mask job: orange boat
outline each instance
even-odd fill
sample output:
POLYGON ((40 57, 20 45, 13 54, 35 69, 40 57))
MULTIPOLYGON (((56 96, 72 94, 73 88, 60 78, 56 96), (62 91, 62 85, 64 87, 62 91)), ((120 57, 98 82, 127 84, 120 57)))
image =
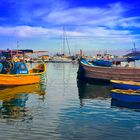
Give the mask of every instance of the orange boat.
POLYGON ((24 57, 25 53, 30 52, 30 50, 0 50, 0 86, 15 86, 31 84, 37 83, 44 82, 46 77, 46 64, 42 63, 37 65, 37 66, 30 70, 28 70, 28 69, 25 62, 24 57))
POLYGON ((46 64, 39 64, 34 68, 30 70, 26 73, 25 72, 25 63, 21 63, 23 64, 19 66, 24 67, 21 72, 20 70, 18 73, 11 73, 13 72, 2 73, 1 71, 0 76, 0 85, 3 86, 15 86, 24 85, 37 83, 44 82, 46 77, 46 64))

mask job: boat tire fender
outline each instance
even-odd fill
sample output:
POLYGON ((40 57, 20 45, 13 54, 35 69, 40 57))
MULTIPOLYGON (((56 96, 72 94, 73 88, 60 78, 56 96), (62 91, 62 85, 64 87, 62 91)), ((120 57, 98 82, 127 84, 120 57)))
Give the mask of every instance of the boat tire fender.
POLYGON ((11 61, 5 61, 3 65, 4 70, 8 72, 9 71, 11 71, 14 67, 14 63, 11 61))

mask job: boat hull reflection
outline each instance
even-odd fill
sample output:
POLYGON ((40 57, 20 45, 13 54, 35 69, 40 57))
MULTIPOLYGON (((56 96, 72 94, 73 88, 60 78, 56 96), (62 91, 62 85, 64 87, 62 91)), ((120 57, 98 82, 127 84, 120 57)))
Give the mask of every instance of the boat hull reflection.
POLYGON ((79 81, 77 82, 79 97, 81 106, 83 106, 83 99, 105 99, 110 98, 110 93, 111 85, 105 84, 100 84, 96 83, 96 84, 85 82, 79 81))
POLYGON ((45 85, 37 84, 33 84, 31 85, 27 85, 14 87, 8 88, 1 90, 0 91, 0 119, 6 119, 10 118, 15 119, 24 119, 28 117, 28 116, 33 117, 27 114, 31 114, 27 111, 31 110, 27 107, 26 108, 26 103, 29 97, 29 94, 36 94, 40 97, 43 97, 38 99, 44 99, 44 95, 46 94, 46 87, 45 85))

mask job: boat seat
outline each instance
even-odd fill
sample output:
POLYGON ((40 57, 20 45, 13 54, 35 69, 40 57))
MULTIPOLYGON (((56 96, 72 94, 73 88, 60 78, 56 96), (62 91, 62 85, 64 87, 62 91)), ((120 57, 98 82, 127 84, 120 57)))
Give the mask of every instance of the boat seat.
POLYGON ((33 73, 43 72, 43 69, 37 68, 32 69, 30 72, 33 73))

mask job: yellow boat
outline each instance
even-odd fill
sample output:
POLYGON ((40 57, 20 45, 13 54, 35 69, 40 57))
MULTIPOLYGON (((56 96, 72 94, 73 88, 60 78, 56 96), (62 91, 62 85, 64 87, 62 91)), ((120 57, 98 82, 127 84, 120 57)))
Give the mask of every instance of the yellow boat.
MULTIPOLYGON (((43 63, 39 64, 34 68, 30 70, 26 73, 23 72, 25 72, 25 63, 23 63, 20 65, 18 66, 22 66, 21 67, 22 71, 18 71, 18 73, 14 73, 14 72, 12 74, 12 69, 10 72, 2 73, 1 71, 0 76, 0 86, 15 86, 24 85, 38 83, 45 81, 46 75, 46 64, 43 63), (23 67, 24 67, 23 70, 22 67, 23 67)), ((16 70, 13 70, 13 72, 14 71, 16 70)))

